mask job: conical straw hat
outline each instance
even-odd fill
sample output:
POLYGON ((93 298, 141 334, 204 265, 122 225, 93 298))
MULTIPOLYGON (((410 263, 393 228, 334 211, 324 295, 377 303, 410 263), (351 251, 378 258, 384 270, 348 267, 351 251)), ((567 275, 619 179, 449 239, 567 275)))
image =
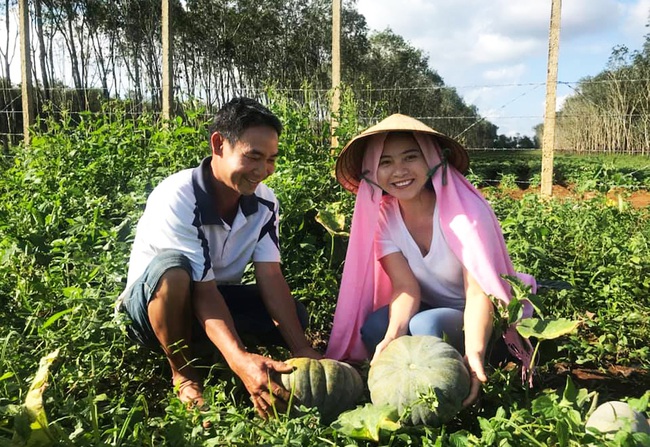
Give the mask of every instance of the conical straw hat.
POLYGON ((447 161, 463 174, 467 171, 469 164, 469 159, 466 149, 459 143, 453 139, 427 126, 418 120, 402 114, 393 114, 375 125, 368 128, 352 139, 342 150, 337 160, 335 170, 337 179, 344 188, 356 194, 360 183, 363 158, 368 138, 372 135, 387 132, 417 132, 431 135, 436 139, 441 149, 449 149, 447 161))

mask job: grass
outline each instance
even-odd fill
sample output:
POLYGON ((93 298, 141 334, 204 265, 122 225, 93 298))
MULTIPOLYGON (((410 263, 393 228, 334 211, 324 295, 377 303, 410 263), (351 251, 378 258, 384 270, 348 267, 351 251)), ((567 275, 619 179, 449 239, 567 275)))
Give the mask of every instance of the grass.
MULTIPOLYGON (((199 427, 197 414, 189 413, 173 395, 165 360, 129 342, 122 323, 113 318, 113 302, 124 286, 127 262, 135 225, 151 188, 167 175, 197 163, 207 151, 204 132, 196 126, 176 121, 168 130, 158 128, 149 117, 114 119, 87 115, 78 122, 49 123, 49 131, 34 136, 32 149, 13 148, 12 157, 1 160, 0 189, 0 323, 0 445, 143 446, 289 445, 319 446, 346 445, 570 445, 632 445, 630 436, 609 442, 584 432, 584 423, 596 399, 625 399, 647 411, 650 330, 645 323, 650 317, 650 209, 621 208, 597 195, 593 200, 541 201, 530 195, 521 200, 486 192, 501 223, 516 268, 539 278, 567 283, 570 288, 549 290, 541 298, 549 316, 582 320, 579 332, 542 344, 535 388, 522 387, 516 367, 493 369, 479 405, 466 410, 441 429, 421 427, 379 431, 379 442, 362 440, 320 423, 316 412, 264 422, 255 416, 242 385, 222 364, 206 368, 206 394, 214 427, 206 432, 199 427), (48 374, 41 401, 46 419, 29 428, 36 420, 23 406, 42 357, 59 350, 48 374), (585 371, 601 374, 602 380, 585 379, 585 371), (626 367, 627 377, 611 373, 626 367)), ((315 218, 324 208, 350 216, 353 197, 338 188, 329 171, 333 161, 327 142, 328 132, 314 133, 303 116, 309 113, 277 100, 277 112, 293 132, 282 141, 285 156, 270 183, 282 202, 283 268, 296 297, 306 304, 311 316, 309 336, 323 344, 329 332, 346 241, 344 236, 331 235, 315 218)), ((632 188, 648 188, 647 157, 620 161, 600 158, 557 155, 556 176, 598 194, 607 186, 632 182, 632 188)), ((534 177, 539 168, 539 153, 495 154, 472 154, 472 181, 507 179, 509 185, 534 177)))

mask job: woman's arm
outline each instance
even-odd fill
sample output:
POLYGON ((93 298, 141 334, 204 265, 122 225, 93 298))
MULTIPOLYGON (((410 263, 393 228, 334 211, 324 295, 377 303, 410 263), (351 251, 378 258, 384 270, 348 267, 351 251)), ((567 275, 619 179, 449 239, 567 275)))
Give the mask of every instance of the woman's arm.
POLYGON ((464 406, 471 404, 478 396, 481 383, 485 383, 487 379, 484 368, 484 364, 487 345, 492 333, 493 314, 494 310, 492 302, 472 276, 463 268, 466 302, 464 314, 465 356, 472 382, 470 393, 463 403, 464 406))
POLYGON ((406 259, 402 253, 396 252, 387 255, 380 259, 380 263, 390 280, 392 288, 391 301, 389 308, 389 323, 388 328, 383 340, 377 346, 373 357, 373 361, 382 350, 394 339, 407 334, 409 321, 417 312, 420 306, 420 287, 406 259))

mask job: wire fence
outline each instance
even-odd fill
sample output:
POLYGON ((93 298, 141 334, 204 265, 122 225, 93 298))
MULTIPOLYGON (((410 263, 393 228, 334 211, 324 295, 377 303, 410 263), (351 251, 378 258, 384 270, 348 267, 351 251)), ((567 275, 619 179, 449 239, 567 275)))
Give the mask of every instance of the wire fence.
MULTIPOLYGON (((478 126, 491 123, 495 120, 503 121, 524 120, 542 125, 544 118, 541 109, 539 114, 509 114, 504 111, 511 105, 547 84, 541 82, 525 83, 475 84, 455 87, 443 86, 373 88, 358 88, 352 92, 359 102, 381 101, 382 95, 389 93, 432 91, 480 90, 525 88, 486 113, 454 114, 410 114, 414 117, 438 129, 457 139, 462 138, 478 126)), ((103 106, 110 101, 121 101, 124 107, 119 111, 120 116, 140 116, 144 111, 159 119, 161 111, 161 89, 144 89, 136 96, 131 89, 125 94, 108 97, 105 89, 95 87, 79 89, 64 87, 44 89, 40 87, 34 89, 37 116, 42 117, 84 112, 101 113, 110 116, 114 110, 103 106)), ((564 122, 578 123, 578 128, 591 121, 604 122, 619 121, 625 123, 633 123, 634 128, 626 129, 627 135, 618 140, 625 140, 623 151, 620 142, 600 136, 602 143, 596 152, 611 153, 624 153, 632 155, 650 155, 650 108, 637 107, 620 112, 598 105, 587 113, 574 110, 561 110, 560 119, 564 122), (645 137, 634 140, 628 136, 631 132, 645 137)), ((18 87, 0 86, 0 142, 5 145, 16 144, 23 138, 22 93, 18 87)), ((175 90, 175 113, 181 115, 187 110, 191 109, 204 111, 193 115, 208 121, 220 105, 218 98, 227 96, 216 90, 195 90, 191 96, 178 85, 175 90)), ((319 121, 329 120, 331 90, 312 88, 275 88, 276 92, 313 103, 319 121)), ((583 80, 579 81, 559 81, 558 85, 568 86, 577 97, 582 94, 579 86, 595 84, 617 84, 621 80, 583 80)), ((264 97, 267 93, 266 88, 229 88, 229 96, 242 95, 264 97)), ((363 113, 356 118, 364 127, 378 121, 379 116, 363 113)), ((466 144, 472 150, 499 150, 520 148, 487 147, 483 144, 466 144)), ((644 78, 624 79, 628 83, 650 85, 650 79, 644 78)), ((562 151, 580 150, 559 141, 555 149, 562 151)), ((538 129, 533 138, 542 137, 538 129)), ((494 140, 495 147, 500 145, 494 140)))

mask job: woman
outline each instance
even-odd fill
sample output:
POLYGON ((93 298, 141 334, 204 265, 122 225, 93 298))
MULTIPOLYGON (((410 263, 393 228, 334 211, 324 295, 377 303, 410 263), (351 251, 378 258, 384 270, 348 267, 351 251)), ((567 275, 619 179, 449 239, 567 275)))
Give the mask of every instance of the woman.
MULTIPOLYGON (((472 378, 471 392, 463 404, 472 403, 478 395, 480 383, 487 381, 484 366, 487 347, 492 333, 493 306, 489 294, 507 302, 510 296, 510 287, 501 275, 515 275, 498 222, 491 208, 482 196, 462 175, 469 165, 467 152, 458 142, 407 116, 396 113, 352 139, 341 152, 336 165, 337 179, 344 187, 357 195, 348 249, 327 357, 356 361, 377 356, 388 343, 399 336, 425 334, 443 337, 464 355, 472 378)), ((524 364, 522 371, 525 375, 531 348, 510 327, 505 337, 507 346, 524 364)), ((527 275, 518 275, 525 281, 535 288, 534 279, 527 275)), ((533 312, 529 304, 524 311, 525 316, 533 312)))

